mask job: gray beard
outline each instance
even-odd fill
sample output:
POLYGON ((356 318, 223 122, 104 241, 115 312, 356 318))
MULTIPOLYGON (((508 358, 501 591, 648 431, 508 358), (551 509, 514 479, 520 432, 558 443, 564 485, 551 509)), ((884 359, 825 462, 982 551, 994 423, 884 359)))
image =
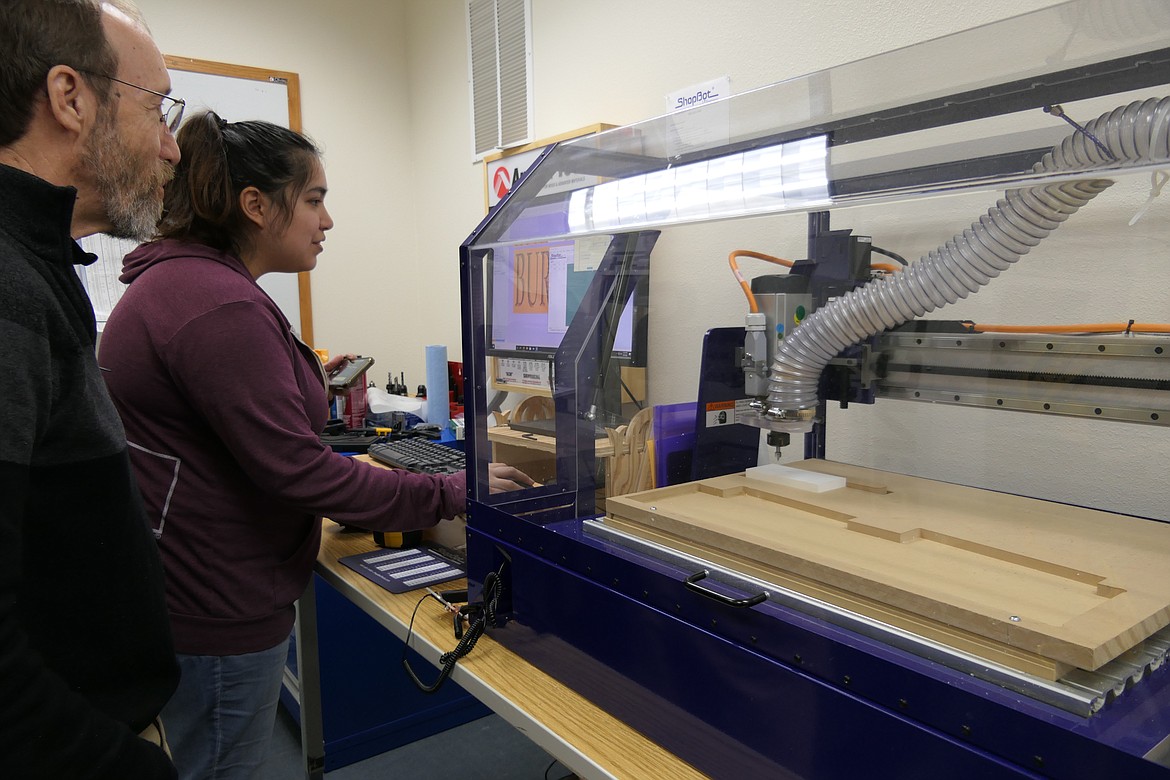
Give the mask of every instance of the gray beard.
POLYGON ((110 123, 105 123, 94 135, 84 155, 83 163, 91 171, 110 225, 103 233, 119 238, 144 241, 154 236, 162 211, 162 201, 157 188, 171 178, 173 170, 159 160, 157 168, 144 166, 127 150, 110 123))

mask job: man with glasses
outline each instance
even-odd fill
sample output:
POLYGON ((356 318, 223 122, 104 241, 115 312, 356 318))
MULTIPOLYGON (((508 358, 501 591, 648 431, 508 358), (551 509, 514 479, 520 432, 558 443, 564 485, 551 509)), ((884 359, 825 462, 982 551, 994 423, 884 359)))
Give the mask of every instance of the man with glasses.
POLYGON ((135 10, 120 0, 4 0, 0 5, 0 302, 0 763, 0 775, 23 778, 174 778, 176 772, 167 755, 158 714, 176 687, 178 672, 169 632, 160 561, 130 469, 125 435, 95 360, 96 319, 72 265, 93 260, 72 239, 99 232, 130 238, 149 238, 161 213, 163 189, 180 157, 172 132, 181 118, 183 103, 168 96, 169 78, 162 57, 135 10))

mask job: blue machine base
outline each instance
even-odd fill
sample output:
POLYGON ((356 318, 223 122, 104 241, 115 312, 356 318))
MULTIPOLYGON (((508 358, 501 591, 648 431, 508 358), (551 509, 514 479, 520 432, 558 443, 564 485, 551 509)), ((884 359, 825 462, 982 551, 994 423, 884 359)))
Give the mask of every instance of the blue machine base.
MULTIPOLYGON (((422 693, 409 679, 402 666, 404 644, 315 574, 322 715, 325 750, 325 771, 332 771, 488 715, 491 710, 448 679, 435 694, 422 693)), ((439 672, 414 651, 407 652, 412 667, 428 682, 427 672, 439 672)), ((299 705, 287 689, 282 689, 281 701, 299 723, 299 705)), ((295 648, 290 648, 290 665, 295 668, 295 648)))
POLYGON ((705 773, 716 778, 914 778, 1089 777, 1168 778, 1170 770, 1140 757, 1170 730, 1170 670, 1160 669, 1106 712, 1085 720, 768 602, 749 609, 732 609, 683 588, 687 573, 584 534, 580 519, 538 526, 473 501, 469 525, 469 557, 473 595, 487 571, 504 570, 500 613, 507 619, 489 635, 705 773))

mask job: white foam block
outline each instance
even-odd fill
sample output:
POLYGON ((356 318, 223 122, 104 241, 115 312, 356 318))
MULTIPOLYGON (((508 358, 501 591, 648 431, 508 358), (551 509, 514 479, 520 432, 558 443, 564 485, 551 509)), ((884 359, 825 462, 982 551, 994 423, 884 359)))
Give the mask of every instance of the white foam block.
POLYGON ((778 484, 800 490, 817 493, 838 489, 846 486, 846 479, 843 477, 804 470, 778 464, 768 464, 763 466, 753 467, 746 470, 746 477, 778 484))

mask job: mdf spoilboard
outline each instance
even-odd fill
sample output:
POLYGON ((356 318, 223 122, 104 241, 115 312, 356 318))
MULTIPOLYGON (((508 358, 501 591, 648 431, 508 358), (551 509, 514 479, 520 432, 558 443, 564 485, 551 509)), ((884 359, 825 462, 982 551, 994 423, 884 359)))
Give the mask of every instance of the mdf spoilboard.
POLYGON ((824 461, 804 461, 798 467, 847 478, 847 487, 819 494, 781 487, 737 474, 612 498, 607 503, 607 513, 626 530, 646 529, 657 541, 675 539, 694 547, 746 560, 763 570, 810 580, 1062 664, 1094 670, 1170 623, 1170 525, 1108 513, 824 461))

